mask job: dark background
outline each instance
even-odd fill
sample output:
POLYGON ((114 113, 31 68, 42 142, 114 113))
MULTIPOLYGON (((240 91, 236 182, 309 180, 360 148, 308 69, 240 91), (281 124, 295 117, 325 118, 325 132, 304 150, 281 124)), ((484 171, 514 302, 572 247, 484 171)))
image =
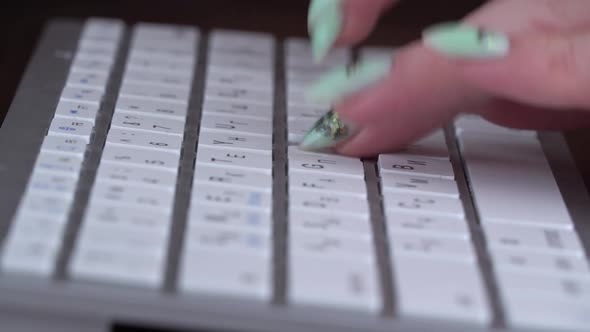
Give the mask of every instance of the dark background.
MULTIPOLYGON (((279 36, 306 36, 306 17, 308 0, 126 0, 76 1, 66 0, 44 1, 23 0, 10 2, 12 6, 3 5, 0 11, 0 123, 8 109, 23 72, 39 37, 45 22, 54 17, 75 17, 101 16, 122 18, 128 23, 143 21, 196 25, 203 29, 218 28, 218 27, 272 32, 279 36)), ((424 27, 438 21, 458 19, 485 1, 479 0, 406 0, 383 18, 375 32, 367 39, 367 44, 386 45, 396 46, 417 38, 424 27)), ((590 129, 565 133, 579 168, 583 173, 587 188, 590 188, 590 154, 587 146, 590 141, 590 129)), ((117 327, 116 331, 131 331, 126 328, 117 327)))

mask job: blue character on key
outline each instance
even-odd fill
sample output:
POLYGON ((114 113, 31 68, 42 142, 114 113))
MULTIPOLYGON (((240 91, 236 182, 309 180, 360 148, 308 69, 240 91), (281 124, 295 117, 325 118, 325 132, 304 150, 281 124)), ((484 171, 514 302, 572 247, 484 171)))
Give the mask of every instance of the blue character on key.
POLYGON ((70 114, 78 114, 79 112, 77 110, 71 109, 70 112, 70 114))
POLYGON ((247 221, 249 225, 253 225, 254 226, 259 225, 260 221, 260 220, 258 215, 254 213, 251 213, 247 215, 247 221))
POLYGON ((255 206, 260 206, 261 204, 262 197, 260 193, 251 193, 249 196, 248 205, 255 206))

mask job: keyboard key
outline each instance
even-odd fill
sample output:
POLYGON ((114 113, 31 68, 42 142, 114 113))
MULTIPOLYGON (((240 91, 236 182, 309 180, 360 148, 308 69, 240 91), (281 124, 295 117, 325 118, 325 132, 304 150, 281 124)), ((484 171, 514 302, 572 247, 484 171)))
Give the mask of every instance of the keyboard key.
POLYGON ((387 155, 379 155, 379 169, 381 173, 391 172, 401 174, 420 176, 426 176, 453 180, 454 176, 453 169, 450 161, 425 157, 400 154, 391 154, 387 155))
POLYGON ((65 101, 61 100, 57 106, 55 113, 56 117, 75 118, 83 119, 94 123, 97 113, 99 109, 98 105, 65 101))
POLYGON ((127 83, 122 85, 119 91, 119 96, 141 98, 152 100, 161 100, 173 103, 187 104, 189 99, 189 91, 185 89, 180 89, 173 87, 156 86, 143 84, 131 83, 127 83))
MULTIPOLYGON (((123 79, 125 83, 148 83, 165 86, 172 86, 180 88, 186 88, 191 86, 192 80, 190 76, 167 72, 158 72, 146 71, 135 69, 131 69, 127 68, 124 74, 123 79)), ((158 49, 157 51, 163 53, 168 53, 172 51, 168 50, 158 49)), ((134 51, 141 51, 138 49, 134 49, 134 51)))
POLYGON ((288 157, 289 159, 289 172, 301 171, 310 172, 316 172, 336 174, 351 176, 364 179, 364 171, 362 162, 356 158, 347 157, 336 155, 317 153, 311 153, 305 152, 295 147, 289 147, 288 157))
POLYGON ((54 273, 58 248, 43 240, 37 240, 14 242, 10 238, 5 242, 0 259, 0 266, 4 271, 18 273, 24 273, 48 277, 54 273))
POLYGON ((90 249, 78 249, 74 252, 72 260, 69 267, 70 274, 76 279, 82 279, 104 281, 130 285, 134 286, 139 285, 151 287, 155 288, 161 285, 163 278, 164 261, 161 259, 147 255, 138 254, 122 253, 114 250, 106 249, 88 248, 90 249))
POLYGON ((112 66, 112 61, 106 61, 98 59, 94 59, 75 57, 72 63, 71 71, 83 72, 96 73, 106 75, 110 73, 112 66))
POLYGON ((482 224, 497 222, 538 226, 544 225, 572 229, 572 221, 539 142, 536 138, 520 135, 511 135, 502 137, 476 134, 465 132, 459 136, 462 155, 465 162, 474 199, 482 224))
POLYGON ((107 137, 107 144, 126 146, 149 149, 164 150, 173 153, 180 154, 183 138, 179 136, 159 133, 152 133, 144 131, 140 131, 131 129, 125 129, 114 127, 109 130, 107 137))
POLYGON ((493 251, 497 248, 502 248, 514 250, 526 250, 538 252, 567 254, 584 257, 585 253, 577 235, 574 231, 540 227, 531 227, 515 225, 497 224, 486 224, 484 227, 484 232, 489 249, 493 251))
POLYGON ((96 89, 84 87, 66 86, 62 91, 60 98, 60 100, 75 102, 79 102, 92 104, 99 105, 102 99, 103 91, 100 89, 96 89))
POLYGON ((358 216, 336 215, 321 213, 317 213, 298 210, 291 210, 289 214, 289 226, 292 232, 298 232, 302 234, 305 232, 320 234, 326 236, 331 235, 339 237, 356 237, 368 240, 372 240, 371 223, 368 216, 358 216))
POLYGON ((70 209, 71 198, 55 195, 49 196, 43 193, 35 192, 27 192, 23 198, 19 207, 19 212, 26 212, 43 215, 51 216, 55 218, 66 218, 70 209))
POLYGON ((289 234, 289 251, 291 256, 297 256, 332 257, 342 259, 372 261, 374 257, 373 253, 374 249, 373 242, 368 239, 360 237, 344 237, 319 233, 301 232, 294 231, 289 234))
POLYGON ((165 151, 156 151, 111 145, 107 145, 103 151, 102 160, 107 161, 130 164, 139 166, 163 169, 173 172, 177 172, 179 161, 178 155, 176 154, 165 151))
POLYGON ((467 225, 467 221, 462 218, 458 218, 439 215, 412 213, 406 213, 399 211, 392 211, 390 210, 386 212, 386 218, 387 228, 390 235, 407 233, 421 235, 433 236, 456 237, 461 238, 466 240, 470 238, 470 233, 467 225))
POLYGON ((400 257, 419 257, 435 259, 441 259, 468 262, 475 262, 475 254, 471 242, 467 239, 433 236, 425 234, 397 233, 390 233, 389 236, 392 253, 396 260, 400 257))
POLYGON ((369 214, 368 203, 366 199, 348 195, 343 195, 338 193, 326 192, 321 192, 303 191, 290 189, 289 193, 290 199, 289 203, 291 209, 298 209, 335 214, 351 214, 364 216, 369 214))
POLYGON ((93 122, 80 119, 71 119, 67 118, 55 117, 51 123, 48 131, 50 135, 68 136, 69 137, 82 139, 88 142, 93 131, 93 122))
POLYGON ((438 195, 455 198, 459 198, 459 193, 456 181, 425 176, 417 176, 394 173, 385 173, 380 174, 381 180, 381 186, 384 191, 395 192, 416 193, 418 194, 423 193, 427 194, 438 195))
POLYGON ((222 132, 236 134, 246 134, 268 136, 272 136, 273 129, 271 121, 260 120, 256 119, 235 118, 228 116, 224 116, 205 114, 201 119, 201 126, 202 130, 222 132))
POLYGON ((353 260, 349 261, 323 259, 303 257, 290 260, 290 272, 288 276, 289 302, 298 305, 307 306, 311 305, 331 308, 366 311, 374 313, 381 309, 380 291, 376 272, 373 263, 353 260))
POLYGON ((184 262, 180 278, 180 288, 187 292, 208 293, 216 295, 223 295, 252 298, 268 301, 272 294, 272 270, 268 259, 254 255, 238 254, 205 250, 184 252, 184 262))
POLYGON ((193 201, 219 204, 252 208, 267 210, 270 210, 272 206, 272 199, 270 193, 266 191, 262 191, 247 189, 225 187, 199 183, 193 187, 193 201))
POLYGON ((439 215, 461 218, 465 217, 462 202, 457 199, 433 195, 421 194, 415 194, 391 192, 387 191, 383 193, 384 207, 387 211, 398 212, 404 212, 439 215))
POLYGON ((195 224, 190 224, 186 236, 185 252, 201 251, 202 250, 213 251, 221 253, 236 254, 256 255, 269 259, 271 250, 271 240, 269 236, 259 232, 245 231, 223 227, 213 227, 195 224))
POLYGON ((455 123, 456 132, 459 133, 467 132, 470 133, 477 133, 490 134, 499 136, 512 135, 527 136, 533 138, 538 134, 534 131, 528 130, 518 130, 505 127, 497 125, 482 118, 478 116, 472 115, 467 116, 463 115, 456 120, 455 123))
POLYGON ((11 241, 18 243, 22 243, 34 241, 38 241, 49 245, 52 247, 58 248, 61 243, 63 234, 67 220, 66 216, 59 216, 56 218, 52 216, 23 212, 19 212, 17 216, 14 219, 8 235, 11 241))
POLYGON ((166 212, 171 210, 173 206, 173 194, 168 190, 157 188, 148 188, 144 186, 138 186, 126 184, 114 183, 97 183, 92 190, 91 198, 91 202, 105 202, 125 206, 134 205, 138 208, 152 208, 166 212))
POLYGON ((74 70, 70 72, 66 81, 66 85, 70 86, 74 86, 84 88, 91 88, 99 90, 103 90, 107 87, 108 79, 109 75, 105 73, 95 72, 91 72, 75 71, 75 68, 71 68, 74 70))
POLYGON ((260 105, 249 102, 237 101, 207 100, 203 103, 203 114, 216 114, 255 118, 272 120, 273 115, 273 108, 269 105, 260 105))
POLYGON ((364 180, 356 178, 331 174, 302 172, 292 172, 289 176, 289 185, 291 189, 302 190, 306 190, 328 192, 333 192, 341 194, 349 194, 361 197, 366 197, 366 185, 364 180))
POLYGON ((111 126, 117 128, 131 129, 170 134, 174 135, 183 136, 184 134, 185 121, 171 118, 155 117, 137 114, 121 113, 116 112, 113 116, 111 126))
POLYGON ((190 209, 188 222, 192 224, 201 224, 239 229, 264 233, 270 235, 272 228, 271 215, 269 211, 257 210, 250 210, 232 206, 222 207, 218 205, 203 203, 193 203, 190 209))
POLYGON ((212 132, 203 130, 200 133, 198 142, 200 146, 204 146, 216 148, 237 149, 270 154, 272 153, 272 139, 265 137, 251 135, 239 133, 230 133, 212 132))
POLYGON ((272 178, 270 175, 259 172, 246 169, 225 169, 222 167, 218 167, 199 165, 195 170, 195 174, 194 187, 203 184, 220 185, 232 187, 240 187, 253 189, 268 192, 272 191, 272 178))
POLYGON ((102 162, 98 169, 96 182, 101 183, 105 181, 117 182, 125 185, 130 184, 153 186, 171 191, 174 191, 177 179, 175 173, 169 171, 149 168, 139 167, 117 163, 106 162, 102 162))
POLYGON ((434 318, 469 322, 480 325, 488 325, 491 319, 491 315, 486 294, 484 290, 479 271, 476 265, 449 261, 439 261, 427 259, 420 259, 413 257, 396 257, 393 261, 396 285, 396 293, 399 300, 399 307, 402 317, 409 316, 413 317, 434 318))
POLYGON ((249 74, 236 72, 232 72, 231 70, 217 70, 210 67, 207 72, 206 81, 207 87, 225 87, 242 88, 247 87, 253 90, 260 91, 270 91, 273 89, 272 78, 264 76, 268 75, 249 74))
POLYGON ((582 300, 567 300, 555 298, 531 298, 507 295, 504 300, 506 321, 508 326, 516 328, 529 329, 541 329, 549 331, 587 331, 590 321, 590 316, 587 314, 590 310, 590 302, 582 300))
POLYGON ((84 216, 85 222, 97 225, 108 225, 119 226, 123 229, 142 229, 155 232, 164 233, 170 229, 170 213, 151 209, 147 210, 138 209, 132 205, 126 206, 122 206, 105 202, 93 202, 87 209, 84 216))
POLYGON ((495 274, 500 292, 509 296, 515 296, 533 298, 547 298, 584 301, 590 303, 590 274, 583 277, 558 275, 549 276, 525 274, 514 271, 503 270, 505 271, 497 271, 495 274))
POLYGON ((70 155, 61 153, 55 153, 43 151, 39 155, 35 164, 35 172, 45 172, 58 173, 64 175, 69 175, 74 178, 78 178, 80 170, 82 166, 82 158, 77 155, 73 154, 70 155))
POLYGON ((77 178, 70 175, 55 174, 42 172, 34 172, 31 177, 28 184, 27 191, 33 194, 53 195, 67 199, 72 199, 75 192, 77 182, 77 178))
POLYGON ((199 147, 197 154, 197 164, 211 166, 226 168, 225 167, 257 170, 271 175, 272 167, 272 157, 267 154, 256 153, 238 150, 234 151, 230 151, 226 149, 215 149, 203 147, 199 147))
POLYGON ((130 113, 154 116, 160 116, 166 118, 175 118, 181 120, 186 117, 187 110, 187 106, 185 105, 158 100, 152 100, 140 99, 132 97, 119 97, 116 104, 115 113, 119 114, 124 113, 130 113))
POLYGON ((241 101, 252 102, 258 104, 272 105, 274 94, 272 89, 266 90, 256 90, 247 88, 235 87, 227 87, 207 86, 205 90, 205 97, 209 100, 218 100, 241 101))
POLYGON ((539 275, 569 275, 590 276, 590 268, 587 259, 564 254, 555 254, 537 253, 523 250, 497 249, 490 253, 496 271, 501 270, 511 270, 523 273, 529 273, 539 275))
POLYGON ((78 156, 83 157, 86 150, 87 144, 86 140, 80 139, 74 137, 52 136, 46 136, 43 141, 41 148, 41 151, 69 154, 78 156))

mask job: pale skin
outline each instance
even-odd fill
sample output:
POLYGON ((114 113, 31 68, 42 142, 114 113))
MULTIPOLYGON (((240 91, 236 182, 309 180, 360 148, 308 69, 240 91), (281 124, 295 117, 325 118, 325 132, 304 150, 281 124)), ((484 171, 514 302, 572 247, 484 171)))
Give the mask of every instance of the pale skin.
MULTIPOLYGON (((354 123, 362 128, 358 134, 338 147, 338 153, 355 156, 373 156, 379 153, 394 151, 444 125, 459 113, 477 113, 491 121, 504 126, 523 129, 556 130, 590 127, 590 0, 492 0, 466 17, 463 21, 489 30, 506 33, 511 39, 511 49, 506 57, 481 61, 451 59, 427 48, 419 41, 400 48, 389 75, 378 83, 346 97, 336 104, 335 110, 341 117, 354 123)), ((366 38, 375 26, 381 14, 395 6, 397 0, 343 0, 343 27, 335 46, 352 46, 366 38)))

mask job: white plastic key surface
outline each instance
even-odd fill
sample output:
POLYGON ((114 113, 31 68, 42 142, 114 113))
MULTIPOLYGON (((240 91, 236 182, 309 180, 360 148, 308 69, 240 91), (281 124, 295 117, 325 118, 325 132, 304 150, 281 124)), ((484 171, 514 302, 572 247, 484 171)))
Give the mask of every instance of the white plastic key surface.
POLYGON ((364 172, 363 165, 360 159, 329 154, 321 153, 314 153, 303 151, 296 147, 291 146, 288 153, 289 163, 289 173, 298 171, 307 172, 312 172, 336 174, 364 179, 364 172))
POLYGON ((461 321, 482 325, 490 324, 491 316, 487 298, 477 265, 468 263, 456 262, 443 260, 419 259, 415 257, 396 257, 393 262, 393 267, 396 283, 395 288, 398 295, 400 312, 402 316, 424 317, 461 321))
POLYGON ((153 133, 126 128, 120 128, 114 127, 109 130, 107 137, 107 144, 111 144, 141 148, 152 150, 164 150, 166 151, 180 154, 183 139, 181 136, 158 133, 153 133))
POLYGON ((215 148, 230 149, 236 149, 271 154, 272 152, 272 141, 269 137, 252 135, 239 133, 232 133, 214 132, 202 130, 199 136, 199 146, 206 146, 215 148))
POLYGON ((315 173, 307 172, 293 172, 289 174, 289 185, 291 189, 331 192, 342 194, 349 194, 362 197, 366 197, 367 193, 366 184, 364 180, 346 176, 341 176, 334 174, 315 173))
POLYGON ((200 224, 225 227, 259 232, 270 235, 272 229, 271 224, 271 215, 270 211, 254 209, 246 209, 232 206, 222 207, 216 204, 209 204, 205 202, 192 202, 189 212, 188 222, 195 225, 200 224))
POLYGON ((78 178, 80 170, 82 166, 82 158, 74 154, 69 155, 61 153, 56 153, 43 151, 38 156, 35 165, 35 170, 37 171, 55 173, 59 173, 63 175, 68 175, 74 178, 78 178))
POLYGON ((176 173, 168 171, 122 164, 103 161, 99 166, 97 173, 97 183, 102 183, 103 181, 116 182, 128 185, 129 184, 133 184, 149 186, 155 186, 173 191, 176 185, 176 173))
POLYGON ((233 254, 244 254, 255 255, 269 259, 271 255, 271 239, 269 235, 263 233, 225 227, 214 227, 204 224, 190 224, 186 233, 185 246, 185 252, 204 250, 209 250, 219 252, 225 252, 233 254))
POLYGON ((356 237, 368 240, 372 239, 371 226, 369 216, 358 216, 336 215, 299 210, 291 210, 289 213, 289 225, 291 232, 298 232, 302 233, 307 232, 326 235, 356 237))
POLYGON ((453 198, 439 196, 435 195, 393 192, 385 191, 383 199, 384 208, 388 211, 396 211, 414 213, 439 215, 462 218, 464 216, 464 212, 461 200, 453 198))
POLYGON ((127 147, 111 145, 107 145, 103 151, 102 159, 108 161, 135 165, 142 167, 147 167, 163 169, 173 172, 177 172, 179 160, 178 154, 165 151, 150 151, 150 150, 127 147))
POLYGON ((270 193, 266 191, 262 191, 251 189, 245 189, 233 187, 216 186, 209 184, 198 183, 198 184, 194 186, 192 199, 193 201, 204 202, 215 204, 219 204, 236 207, 236 206, 266 210, 270 210, 272 206, 272 201, 270 193))
POLYGON ((162 189, 156 187, 150 188, 143 186, 131 185, 123 183, 97 183, 92 190, 90 202, 106 202, 124 206, 135 205, 138 209, 147 208, 157 209, 160 211, 169 211, 172 209, 173 197, 173 191, 162 189))
POLYGON ((529 225, 544 225, 565 228, 572 228, 572 222, 554 177, 541 148, 539 141, 534 137, 520 135, 494 136, 463 132, 459 137, 460 144, 476 206, 482 223, 505 223, 529 225))
POLYGON ((237 135, 242 134, 246 134, 262 136, 269 136, 269 142, 273 130, 271 121, 255 119, 238 118, 222 115, 204 114, 201 119, 201 126, 202 130, 235 134, 237 135))
POLYGON ((83 157, 86 150, 87 144, 86 140, 73 137, 55 136, 46 136, 43 141, 41 148, 41 151, 69 154, 78 156, 83 157))
POLYGON ((62 91, 60 98, 60 100, 88 103, 98 105, 102 101, 103 91, 100 89, 95 89, 91 88, 70 86, 66 86, 62 91))
POLYGON ((367 198, 348 195, 343 195, 338 193, 317 191, 299 190, 291 188, 289 192, 290 200, 289 204, 291 209, 299 209, 309 211, 314 211, 322 213, 355 215, 368 215, 369 211, 367 198))
POLYGON ((29 181, 27 188, 27 193, 47 195, 62 197, 69 200, 73 198, 76 189, 77 179, 77 175, 72 177, 72 174, 63 174, 34 171, 29 181))
POLYGON ((207 184, 224 186, 233 188, 237 187, 248 188, 268 192, 272 191, 272 177, 268 174, 263 173, 258 171, 254 171, 246 169, 228 169, 221 167, 198 165, 195 170, 195 177, 193 185, 196 187, 200 184, 207 184))
POLYGON ((526 250, 535 252, 556 253, 567 254, 581 257, 585 256, 584 249, 581 244, 577 234, 574 230, 568 230, 545 227, 534 227, 514 225, 498 224, 486 224, 484 227, 484 232, 489 249, 493 252, 496 248, 515 250, 526 250))
POLYGON ((381 308, 381 300, 376 268, 372 262, 335 260, 329 259, 303 257, 299 258, 295 256, 290 259, 290 264, 288 280, 288 301, 296 305, 309 306, 309 305, 333 308, 363 311, 375 313, 381 308))
POLYGON ((410 233, 395 233, 391 232, 389 236, 392 253, 395 261, 401 257, 419 257, 433 259, 440 259, 467 262, 475 262, 475 254, 474 249, 469 239, 463 238, 442 237, 434 235, 410 233))
POLYGON ((217 114, 264 119, 271 121, 273 109, 270 105, 259 105, 254 103, 241 101, 206 100, 203 105, 203 114, 217 114))
POLYGON ((244 297, 262 300, 269 300, 272 293, 272 271, 270 262, 268 258, 254 255, 235 254, 208 250, 197 250, 195 251, 184 252, 182 268, 180 278, 180 286, 182 290, 190 292, 227 295, 235 297, 244 297))
POLYGON ((539 275, 571 275, 586 276, 590 277, 590 269, 588 259, 562 254, 552 254, 531 252, 529 251, 505 249, 496 249, 490 255, 496 271, 503 270, 510 270, 539 275))
POLYGON ((48 131, 50 135, 68 136, 69 137, 82 139, 89 143, 93 128, 93 121, 89 121, 81 119, 77 119, 58 117, 54 117, 51 123, 48 131))
POLYGON ((385 172, 380 175, 381 179, 381 186, 384 191, 414 193, 421 193, 444 196, 448 197, 459 198, 459 192, 456 182, 452 180, 436 178, 425 176, 417 176, 393 173, 387 173, 385 172))
POLYGON ((265 153, 256 153, 248 151, 223 149, 218 149, 203 147, 199 147, 197 154, 197 164, 226 168, 225 167, 257 170, 271 175, 272 167, 272 156, 265 153))
POLYGON ((373 243, 370 239, 361 237, 343 237, 336 234, 302 232, 294 230, 289 235, 289 251, 291 256, 300 256, 301 258, 310 256, 310 259, 321 257, 330 257, 344 260, 372 262, 374 257, 374 247, 373 243))
POLYGON ((433 236, 455 237, 467 239, 471 236, 465 219, 432 214, 406 213, 399 211, 386 211, 386 221, 389 234, 406 233, 417 234, 421 234, 433 236))
POLYGON ((119 90, 119 96, 130 97, 134 97, 139 99, 154 100, 160 100, 172 103, 179 103, 184 105, 188 103, 190 92, 186 89, 180 89, 173 87, 154 86, 152 85, 129 83, 124 83, 119 90))
POLYGON ((391 154, 385 155, 383 154, 379 156, 379 168, 380 172, 391 172, 400 174, 436 177, 434 178, 454 179, 454 175, 452 165, 448 160, 403 154, 391 154))
POLYGON ((119 128, 141 130, 151 132, 170 134, 183 137, 185 124, 184 120, 136 114, 124 113, 115 112, 110 125, 115 128, 119 128))
POLYGON ((99 109, 98 105, 84 103, 80 103, 62 100, 58 104, 55 111, 55 115, 58 117, 73 118, 77 118, 86 120, 94 123, 97 113, 99 109))
POLYGON ((187 112, 187 106, 180 104, 157 100, 149 100, 130 97, 119 97, 116 104, 115 112, 120 113, 124 112, 137 114, 158 116, 168 118, 184 119, 187 112))

